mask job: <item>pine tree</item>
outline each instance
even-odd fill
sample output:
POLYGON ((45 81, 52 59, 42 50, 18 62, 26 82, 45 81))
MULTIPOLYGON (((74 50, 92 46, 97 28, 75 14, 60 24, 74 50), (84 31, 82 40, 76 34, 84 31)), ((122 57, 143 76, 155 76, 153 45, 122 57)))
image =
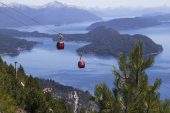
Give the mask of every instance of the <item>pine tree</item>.
POLYGON ((95 96, 95 101, 99 108, 99 112, 102 113, 170 113, 170 105, 169 101, 165 100, 167 101, 160 100, 160 95, 158 91, 156 91, 160 88, 161 80, 157 78, 153 84, 149 84, 148 81, 148 76, 145 70, 152 66, 154 62, 154 57, 152 56, 144 56, 143 53, 142 48, 142 44, 140 43, 139 42, 131 52, 128 58, 127 56, 126 58, 125 54, 121 53, 119 57, 119 69, 118 71, 115 67, 114 70, 114 75, 115 77, 113 90, 111 91, 104 83, 102 84, 96 85, 95 96))
POLYGON ((15 70, 14 66, 10 64, 6 69, 8 74, 9 75, 15 77, 15 70))

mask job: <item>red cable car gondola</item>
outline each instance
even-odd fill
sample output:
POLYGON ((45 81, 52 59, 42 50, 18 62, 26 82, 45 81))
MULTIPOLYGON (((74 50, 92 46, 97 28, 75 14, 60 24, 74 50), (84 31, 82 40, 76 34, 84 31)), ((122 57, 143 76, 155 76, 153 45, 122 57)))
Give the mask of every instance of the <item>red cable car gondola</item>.
POLYGON ((63 41, 59 41, 58 43, 57 41, 57 49, 60 50, 64 49, 64 42, 63 41))
POLYGON ((78 63, 78 67, 81 68, 85 68, 85 63, 82 59, 82 55, 81 54, 80 59, 78 63))
POLYGON ((60 32, 58 35, 58 41, 56 46, 58 50, 63 50, 64 48, 64 41, 62 41, 63 36, 60 32))

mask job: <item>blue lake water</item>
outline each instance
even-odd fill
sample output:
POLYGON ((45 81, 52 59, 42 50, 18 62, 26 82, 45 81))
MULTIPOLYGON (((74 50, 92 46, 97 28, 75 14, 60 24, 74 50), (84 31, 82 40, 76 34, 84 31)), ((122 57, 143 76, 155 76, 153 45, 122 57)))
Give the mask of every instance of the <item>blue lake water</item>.
MULTIPOLYGON (((112 73, 113 65, 118 67, 117 60, 111 57, 104 57, 106 58, 91 56, 84 56, 84 60, 85 60, 88 66, 84 69, 78 69, 77 64, 79 57, 76 52, 76 49, 88 43, 83 42, 81 43, 73 42, 66 42, 66 47, 64 51, 57 51, 55 45, 57 43, 48 38, 35 38, 31 37, 26 39, 43 43, 38 45, 30 51, 22 52, 19 56, 13 57, 7 56, 3 56, 3 59, 9 63, 13 63, 17 61, 23 65, 26 70, 27 74, 32 74, 33 76, 48 79, 52 79, 60 83, 78 88, 83 90, 87 90, 93 93, 94 91, 95 84, 105 82, 111 87, 114 79, 114 75, 112 73)), ((170 25, 161 25, 163 26, 158 26, 150 28, 130 31, 121 31, 121 33, 136 34, 140 33, 148 36, 153 39, 157 43, 163 45, 164 51, 160 55, 156 56, 155 63, 153 67, 147 71, 149 75, 149 79, 151 83, 157 78, 162 78, 162 84, 160 90, 162 98, 170 98, 170 58, 170 51, 169 53, 170 45, 170 25)), ((42 28, 41 26, 36 26, 29 28, 19 28, 17 29, 29 31, 37 29, 42 32, 51 33, 54 33, 48 29, 49 28, 55 30, 59 32, 68 33, 84 33, 88 31, 84 29, 91 23, 83 23, 79 24, 74 24, 59 26, 48 26, 48 28, 42 28)))

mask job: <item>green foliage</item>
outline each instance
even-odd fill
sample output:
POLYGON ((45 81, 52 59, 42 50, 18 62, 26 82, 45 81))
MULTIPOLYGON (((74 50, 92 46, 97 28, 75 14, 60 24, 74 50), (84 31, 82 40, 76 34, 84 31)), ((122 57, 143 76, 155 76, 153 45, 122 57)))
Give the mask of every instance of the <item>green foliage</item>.
POLYGON ((47 93, 46 92, 45 97, 47 104, 48 109, 46 110, 50 113, 54 113, 52 112, 57 113, 73 113, 73 109, 66 103, 62 100, 53 99, 52 95, 50 94, 52 93, 47 93))
POLYGON ((3 89, 0 88, 0 113, 15 113, 16 111, 16 106, 14 101, 8 94, 7 96, 3 89))
POLYGON ((95 96, 95 101, 98 106, 99 110, 99 113, 170 113, 170 102, 167 100, 160 100, 160 95, 158 91, 156 91, 160 88, 161 80, 157 78, 153 84, 149 84, 148 81, 148 74, 144 71, 153 65, 154 61, 154 56, 144 57, 142 51, 142 44, 138 43, 135 48, 131 51, 131 53, 127 59, 125 56, 125 54, 121 53, 119 59, 119 69, 118 71, 115 67, 114 69, 114 73, 115 77, 113 90, 112 91, 105 85, 107 84, 102 84, 96 85, 95 96))
MULTIPOLYGON (((8 92, 7 94, 6 86, 7 85, 5 85, 7 80, 6 76, 4 76, 0 71, 0 112, 5 113, 15 113, 16 109, 16 106, 14 100, 9 94, 8 92)), ((2 69, 1 67, 1 70, 4 70, 4 68, 2 69)))
POLYGON ((46 109, 45 110, 46 106, 45 103, 46 105, 46 103, 43 93, 42 93, 38 90, 35 88, 31 88, 29 89, 28 90, 26 96, 25 102, 26 104, 25 110, 29 112, 30 113, 45 113, 46 109))
POLYGON ((0 57, 0 113, 16 113, 18 109, 20 109, 24 110, 28 113, 72 113, 73 110, 71 108, 66 102, 62 100, 58 100, 53 98, 52 94, 44 94, 41 89, 37 80, 31 76, 26 76, 25 72, 23 67, 21 65, 17 70, 17 79, 15 75, 15 70, 13 66, 11 65, 7 65, 0 57), (22 86, 21 82, 24 83, 24 86, 22 86))

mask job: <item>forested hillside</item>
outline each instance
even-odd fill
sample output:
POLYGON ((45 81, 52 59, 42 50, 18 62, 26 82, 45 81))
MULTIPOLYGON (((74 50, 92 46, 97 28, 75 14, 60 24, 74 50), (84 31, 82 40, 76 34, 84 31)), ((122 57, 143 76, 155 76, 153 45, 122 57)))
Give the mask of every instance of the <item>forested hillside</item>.
POLYGON ((15 72, 15 68, 11 65, 7 65, 0 57, 0 112, 3 113, 15 113, 18 111, 20 111, 28 113, 72 113, 73 111, 73 109, 65 102, 62 100, 52 98, 54 97, 49 93, 43 93, 43 91, 41 89, 37 80, 31 76, 26 76, 26 75, 22 66, 19 67, 17 71, 18 75, 16 79, 15 72))

